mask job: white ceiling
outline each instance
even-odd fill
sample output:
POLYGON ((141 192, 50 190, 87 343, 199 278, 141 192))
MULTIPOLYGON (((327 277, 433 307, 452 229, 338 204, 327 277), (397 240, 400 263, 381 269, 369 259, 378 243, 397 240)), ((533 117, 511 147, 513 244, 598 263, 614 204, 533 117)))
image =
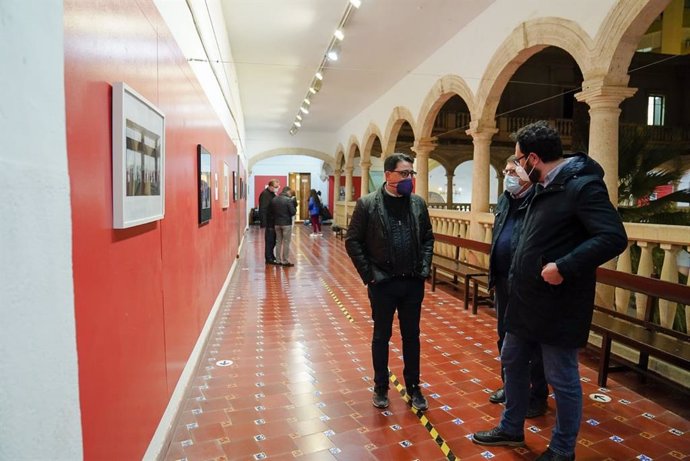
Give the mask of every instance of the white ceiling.
MULTIPOLYGON (((336 131, 454 35, 496 0, 362 0, 361 8, 354 10, 344 30, 341 58, 337 62, 328 64, 321 91, 313 97, 310 113, 304 117, 302 131, 336 131)), ((223 10, 237 73, 246 130, 289 130, 314 74, 322 60, 332 36, 348 4, 348 0, 223 0, 223 10)))

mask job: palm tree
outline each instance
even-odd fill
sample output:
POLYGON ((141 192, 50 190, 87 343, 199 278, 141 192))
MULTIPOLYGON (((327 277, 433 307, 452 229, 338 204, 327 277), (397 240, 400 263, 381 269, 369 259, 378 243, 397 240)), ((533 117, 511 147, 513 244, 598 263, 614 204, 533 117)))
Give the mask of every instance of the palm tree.
POLYGON ((680 180, 685 172, 682 159, 685 150, 680 145, 650 145, 650 131, 642 127, 621 129, 619 140, 619 185, 618 189, 619 209, 623 221, 681 225, 690 225, 690 208, 678 208, 677 203, 690 203, 690 189, 678 190, 658 199, 651 199, 657 187, 671 184, 680 180))

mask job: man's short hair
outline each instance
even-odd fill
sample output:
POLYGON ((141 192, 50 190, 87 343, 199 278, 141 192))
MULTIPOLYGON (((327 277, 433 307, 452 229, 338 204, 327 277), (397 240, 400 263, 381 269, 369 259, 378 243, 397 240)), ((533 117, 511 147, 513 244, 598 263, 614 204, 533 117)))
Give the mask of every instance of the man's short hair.
POLYGON ((279 185, 279 180, 277 179, 271 179, 270 181, 269 179, 268 186, 271 187, 275 187, 278 183, 279 185))
POLYGON ((547 121, 541 120, 525 126, 510 136, 517 142, 521 152, 526 156, 533 152, 544 162, 549 162, 563 157, 563 151, 561 139, 556 129, 552 128, 547 121))
POLYGON ((413 163, 413 159, 409 155, 402 153, 394 153, 385 158, 384 164, 384 171, 394 171, 396 168, 399 162, 403 161, 406 162, 413 163))

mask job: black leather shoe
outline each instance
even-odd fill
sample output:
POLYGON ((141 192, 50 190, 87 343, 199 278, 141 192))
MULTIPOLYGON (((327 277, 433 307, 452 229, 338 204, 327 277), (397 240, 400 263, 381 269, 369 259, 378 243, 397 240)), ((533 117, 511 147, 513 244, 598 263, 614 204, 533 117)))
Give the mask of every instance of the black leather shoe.
POLYGON ((383 409, 388 407, 389 405, 388 393, 388 389, 380 388, 381 389, 375 388, 375 390, 372 399, 373 406, 383 409))
POLYGON ((526 418, 530 419, 531 418, 535 418, 544 415, 548 409, 548 405, 547 401, 531 401, 528 410, 526 414, 526 418))
POLYGON ((426 411, 428 408, 428 403, 426 399, 423 395, 419 387, 415 387, 409 390, 406 390, 409 397, 411 406, 419 411, 426 411))
POLYGON ((281 266, 288 267, 294 267, 294 264, 290 262, 285 262, 281 264, 283 265, 281 266))
POLYGON ((496 404, 505 402, 505 393, 504 388, 500 388, 490 395, 489 400, 492 403, 496 404))
POLYGON ((472 435, 472 441, 477 444, 492 446, 524 446, 524 435, 516 436, 510 435, 503 432, 497 427, 496 427, 488 431, 481 431, 477 432, 472 435))
POLYGON ((575 461, 575 456, 574 454, 567 456, 558 454, 554 452, 548 449, 538 457, 535 461, 575 461))
POLYGON ((270 260, 266 261, 266 264, 271 265, 281 265, 281 263, 280 263, 276 260, 270 260))

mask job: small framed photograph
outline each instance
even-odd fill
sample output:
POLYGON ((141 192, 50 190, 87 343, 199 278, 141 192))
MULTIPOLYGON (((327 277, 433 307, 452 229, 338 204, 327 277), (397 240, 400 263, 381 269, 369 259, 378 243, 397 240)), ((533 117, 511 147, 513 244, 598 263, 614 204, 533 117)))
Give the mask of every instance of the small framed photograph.
POLYGON ((123 229, 163 219, 165 206, 165 117, 161 111, 123 82, 115 82, 112 91, 112 169, 113 191, 113 228, 123 229))
POLYGON ((224 161, 223 168, 223 174, 222 189, 223 187, 222 196, 222 208, 229 208, 230 194, 229 171, 229 165, 224 161))
POLYGON ((211 218, 211 173, 211 155, 200 143, 197 150, 198 158, 198 217, 199 225, 208 222, 211 218))
POLYGON ((238 195, 238 190, 236 173, 234 170, 232 173, 233 193, 233 202, 237 201, 238 195))

